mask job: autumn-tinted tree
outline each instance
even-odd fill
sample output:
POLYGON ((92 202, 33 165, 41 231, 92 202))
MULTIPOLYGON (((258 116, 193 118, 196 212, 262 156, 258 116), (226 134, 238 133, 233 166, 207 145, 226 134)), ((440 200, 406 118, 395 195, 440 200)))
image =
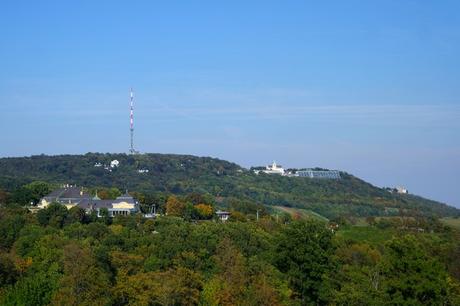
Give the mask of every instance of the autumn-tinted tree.
POLYGON ((118 197, 122 194, 118 188, 114 187, 110 188, 99 188, 95 190, 95 191, 100 199, 114 199, 118 197))
POLYGON ((69 305, 107 305, 110 301, 110 296, 106 295, 110 284, 108 277, 103 270, 98 267, 91 253, 88 249, 81 247, 73 243, 64 247, 64 257, 63 261, 64 271, 64 275, 60 281, 59 288, 53 297, 51 305, 60 305, 64 306, 69 305))
POLYGON ((167 201, 166 204, 166 214, 170 216, 183 216, 185 208, 185 204, 176 197, 174 196, 170 196, 167 201))
POLYGON ((212 218, 213 214, 213 209, 211 205, 201 203, 196 205, 195 204, 194 208, 199 219, 208 219, 212 218))
POLYGON ((350 245, 346 244, 337 249, 336 253, 340 266, 337 270, 333 270, 328 273, 326 278, 327 288, 324 293, 334 305, 383 305, 385 300, 382 288, 382 274, 378 265, 381 259, 381 253, 370 245, 364 243, 360 244, 355 243, 350 245))
POLYGON ((139 273, 129 276, 122 281, 118 281, 117 286, 113 288, 116 304, 138 305, 142 306, 153 305, 198 305, 200 296, 200 292, 202 285, 201 277, 196 273, 188 269, 180 268, 176 270, 170 270, 163 272, 155 272, 139 273))

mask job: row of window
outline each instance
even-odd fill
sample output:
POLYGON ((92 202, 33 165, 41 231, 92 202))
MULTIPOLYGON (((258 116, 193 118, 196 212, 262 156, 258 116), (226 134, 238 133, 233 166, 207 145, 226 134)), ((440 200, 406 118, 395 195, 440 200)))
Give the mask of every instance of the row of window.
POLYGON ((301 177, 320 178, 324 178, 339 179, 340 177, 340 175, 338 171, 314 171, 310 170, 312 171, 297 171, 297 175, 301 177))

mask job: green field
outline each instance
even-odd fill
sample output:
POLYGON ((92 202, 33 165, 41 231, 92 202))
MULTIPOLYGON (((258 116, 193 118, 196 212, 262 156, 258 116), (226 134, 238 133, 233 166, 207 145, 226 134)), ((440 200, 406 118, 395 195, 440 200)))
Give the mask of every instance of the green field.
POLYGON ((359 242, 365 242, 376 245, 383 243, 388 240, 389 240, 395 235, 395 231, 392 229, 380 229, 375 227, 367 226, 344 226, 337 231, 337 236, 349 240, 353 240, 359 242))
POLYGON ((328 221, 330 220, 321 215, 310 210, 289 207, 279 206, 273 206, 276 210, 290 214, 292 216, 298 215, 302 218, 310 218, 317 219, 323 221, 328 221))
POLYGON ((444 218, 440 219, 441 221, 447 225, 448 225, 457 229, 460 229, 460 218, 456 218, 448 217, 449 218, 444 218))

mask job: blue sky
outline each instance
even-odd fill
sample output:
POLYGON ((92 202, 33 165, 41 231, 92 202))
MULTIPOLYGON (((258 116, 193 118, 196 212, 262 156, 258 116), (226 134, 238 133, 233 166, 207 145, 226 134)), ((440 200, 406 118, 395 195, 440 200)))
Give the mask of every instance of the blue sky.
POLYGON ((0 109, 1 113, 0 156, 97 152, 127 152, 129 145, 129 87, 135 87, 136 147, 143 152, 183 153, 223 158, 246 166, 266 164, 274 160, 288 167, 304 167, 317 166, 348 171, 378 186, 405 186, 412 192, 460 207, 460 190, 458 186, 460 167, 460 3, 456 1, 385 1, 74 1, 3 1, 0 13, 0 109))

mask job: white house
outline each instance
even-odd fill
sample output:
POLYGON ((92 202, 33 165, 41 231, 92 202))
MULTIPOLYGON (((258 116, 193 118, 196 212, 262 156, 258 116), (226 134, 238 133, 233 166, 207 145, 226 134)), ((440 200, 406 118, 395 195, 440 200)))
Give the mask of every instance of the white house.
POLYGON ((396 187, 396 189, 397 193, 402 194, 408 194, 408 190, 406 188, 399 186, 400 187, 396 187))
POLYGON ((255 170, 253 171, 257 174, 261 172, 269 174, 274 174, 285 175, 285 170, 283 169, 281 165, 277 165, 275 161, 271 164, 273 165, 267 165, 265 170, 255 170))
POLYGON ((217 212, 216 210, 216 215, 217 215, 220 221, 224 222, 228 220, 230 216, 230 212, 218 210, 217 212))
POLYGON ((110 167, 113 168, 118 167, 119 165, 119 161, 117 160, 112 160, 110 164, 110 167))

